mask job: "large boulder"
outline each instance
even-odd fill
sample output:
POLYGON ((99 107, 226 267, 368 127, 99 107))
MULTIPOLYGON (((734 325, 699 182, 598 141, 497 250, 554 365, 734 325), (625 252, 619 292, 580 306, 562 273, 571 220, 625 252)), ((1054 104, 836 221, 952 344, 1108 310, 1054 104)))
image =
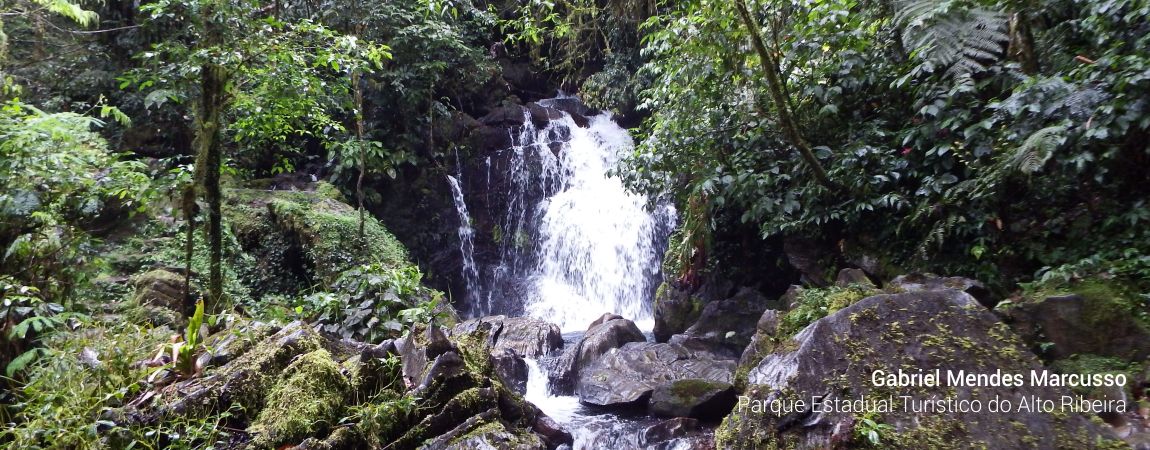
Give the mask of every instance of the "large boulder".
POLYGON ((768 300, 757 291, 749 288, 743 288, 730 298, 707 303, 695 323, 686 330, 685 334, 708 344, 717 352, 736 357, 747 347, 756 331, 756 324, 770 304, 768 300))
POLYGON ((677 417, 687 417, 713 421, 717 421, 730 412, 736 402, 736 395, 735 390, 731 383, 727 382, 691 378, 678 380, 656 387, 651 395, 648 409, 650 413, 658 416, 677 417))
POLYGON ((696 351, 676 343, 632 342, 604 355, 591 365, 581 370, 575 392, 582 403, 597 406, 646 408, 653 392, 657 389, 667 389, 663 404, 668 408, 663 412, 700 407, 700 412, 711 404, 712 398, 721 397, 719 383, 730 384, 736 367, 736 360, 718 357, 706 351, 696 351), (676 387, 672 384, 681 380, 696 380, 676 387), (672 401, 671 396, 690 397, 672 401))
POLYGON ((1134 310, 1118 295, 1110 291, 1086 289, 1083 294, 1073 294, 1044 297, 1040 300, 1023 302, 1007 309, 1006 315, 1017 332, 1035 347, 1040 347, 1044 355, 1053 359, 1065 358, 1075 354, 1090 354, 1115 357, 1131 361, 1143 361, 1150 357, 1150 326, 1133 314, 1134 310))
POLYGON ((633 322, 612 314, 608 314, 596 321, 576 344, 566 349, 563 354, 554 364, 548 372, 551 390, 555 394, 569 395, 573 392, 576 382, 579 378, 580 371, 597 361, 602 355, 625 344, 635 342, 645 342, 646 338, 633 322))
POLYGON ((960 290, 972 296, 980 303, 989 308, 994 308, 999 301, 992 297, 991 291, 980 281, 962 277, 943 277, 927 273, 929 274, 907 274, 898 276, 886 284, 885 289, 891 293, 917 292, 947 290, 960 290))
POLYGON ((1117 445, 1110 433, 1081 414, 1072 411, 1036 412, 1019 411, 1021 401, 1037 398, 1057 402, 1070 393, 1066 388, 1031 385, 1030 372, 1044 369, 1013 333, 970 295, 956 290, 871 296, 812 323, 750 370, 747 391, 716 433, 719 448, 847 448, 867 445, 862 436, 874 430, 886 448, 1092 448, 1117 445), (969 375, 1018 374, 1022 384, 1003 388, 988 379, 982 386, 953 385, 947 376, 960 370, 969 375), (901 370, 906 374, 940 374, 939 386, 925 381, 895 388, 875 382, 874 375, 896 374, 901 370), (979 402, 981 412, 968 412, 958 407, 933 407, 922 404, 930 399, 954 405, 961 401, 979 402), (996 398, 1012 401, 1012 413, 988 412, 990 402, 996 398))
POLYGON ((471 333, 484 323, 489 325, 490 329, 487 344, 493 354, 501 353, 505 350, 509 350, 522 358, 536 358, 546 355, 563 346, 562 334, 558 326, 541 320, 529 317, 508 317, 500 315, 467 320, 454 327, 451 334, 455 335, 471 333))
POLYGON ((733 289, 733 284, 712 271, 704 274, 701 285, 693 289, 689 289, 673 281, 666 281, 660 285, 656 292, 654 304, 654 325, 652 331, 656 342, 667 342, 673 335, 682 333, 696 323, 707 303, 727 298, 733 289))

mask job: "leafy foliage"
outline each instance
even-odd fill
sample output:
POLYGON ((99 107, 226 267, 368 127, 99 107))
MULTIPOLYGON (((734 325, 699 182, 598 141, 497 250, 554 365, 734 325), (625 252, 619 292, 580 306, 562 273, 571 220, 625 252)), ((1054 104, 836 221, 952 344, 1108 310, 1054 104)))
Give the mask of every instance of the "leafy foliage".
MULTIPOLYGON (((1111 250, 1146 249, 1144 228, 1146 172, 1132 169, 1150 158, 1145 142, 1150 126, 1148 91, 1145 23, 1150 11, 1141 3, 1121 0, 1094 2, 1079 8, 1068 2, 1021 4, 1013 2, 912 0, 896 2, 893 7, 850 1, 766 1, 749 3, 770 56, 777 59, 787 108, 827 173, 830 183, 822 183, 795 153, 795 140, 783 135, 778 106, 756 82, 764 68, 749 45, 751 35, 726 3, 698 0, 669 6, 644 24, 643 74, 651 80, 641 95, 650 117, 644 122, 642 143, 619 171, 631 188, 654 195, 673 192, 682 211, 707 211, 709 217, 733 217, 760 230, 762 237, 813 236, 840 243, 838 251, 870 254, 885 262, 889 271, 912 270, 958 273, 984 278, 1001 287, 1027 278, 1039 267, 1071 262, 1099 252, 1098 240, 1111 250), (1016 46, 1033 49, 1033 61, 1022 61, 1016 46), (710 207, 685 207, 702 198, 710 207)), ((710 227, 729 229, 743 225, 715 220, 710 227)))
POLYGON ((376 264, 369 264, 350 269, 342 273, 327 291, 314 293, 305 297, 296 306, 296 313, 307 319, 320 323, 322 330, 345 338, 371 342, 377 342, 385 338, 396 335, 403 330, 404 323, 426 323, 434 318, 436 306, 441 294, 421 286, 422 274, 416 266, 394 268, 376 264))
POLYGON ((1007 32, 1007 16, 1000 12, 949 0, 901 0, 895 2, 895 19, 903 28, 903 39, 906 46, 914 49, 923 62, 915 71, 931 72, 935 67, 944 68, 949 76, 984 71, 988 64, 996 61, 1004 54, 1004 45, 1010 38, 1007 32))

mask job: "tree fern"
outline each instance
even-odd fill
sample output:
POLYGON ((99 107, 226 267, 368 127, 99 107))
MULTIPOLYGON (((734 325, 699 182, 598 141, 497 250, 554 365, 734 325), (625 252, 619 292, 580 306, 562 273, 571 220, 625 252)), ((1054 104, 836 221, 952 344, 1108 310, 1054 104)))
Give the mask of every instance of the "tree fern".
POLYGON ((944 67, 948 76, 978 72, 986 69, 988 64, 996 61, 1002 57, 1005 43, 1009 41, 1007 16, 999 11, 965 6, 953 0, 895 0, 896 22, 903 27, 903 43, 912 49, 924 61, 920 68, 929 71, 944 67))
POLYGON ((1015 152, 1008 161, 1008 166, 1023 173, 1029 174, 1039 171, 1051 157, 1053 153, 1065 140, 1063 133, 1067 130, 1065 125, 1056 125, 1041 129, 1031 134, 1015 152))

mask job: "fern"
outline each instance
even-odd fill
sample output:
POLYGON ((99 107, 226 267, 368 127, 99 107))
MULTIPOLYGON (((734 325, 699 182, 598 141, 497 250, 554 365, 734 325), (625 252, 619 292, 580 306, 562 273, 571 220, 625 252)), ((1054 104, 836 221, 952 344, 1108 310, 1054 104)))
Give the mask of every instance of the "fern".
POLYGON ((1023 173, 1029 174, 1039 171, 1051 157, 1053 153, 1065 140, 1063 133, 1067 130, 1065 125, 1056 125, 1041 129, 1030 135, 1009 160, 1009 166, 1023 173))
POLYGON ((904 44, 913 49, 923 61, 919 68, 928 71, 945 67, 947 75, 952 77, 986 70, 988 64, 998 61, 1004 53, 1004 44, 1010 40, 1007 30, 1007 16, 1003 12, 979 8, 967 8, 952 0, 895 0, 895 21, 904 28, 903 36, 904 44))

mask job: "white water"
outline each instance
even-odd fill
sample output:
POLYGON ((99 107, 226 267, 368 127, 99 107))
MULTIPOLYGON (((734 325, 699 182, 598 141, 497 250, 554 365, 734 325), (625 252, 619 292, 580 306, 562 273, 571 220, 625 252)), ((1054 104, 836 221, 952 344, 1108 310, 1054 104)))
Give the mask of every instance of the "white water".
MULTIPOLYGON (((642 330, 653 328, 652 297, 660 278, 661 242, 676 220, 673 206, 663 204, 650 213, 647 198, 627 192, 620 179, 607 176, 622 155, 634 149, 630 135, 606 114, 591 117, 587 128, 578 127, 567 113, 542 128, 536 128, 525 110, 525 124, 512 138, 513 145, 502 153, 507 162, 496 170, 504 170, 506 208, 492 236, 499 249, 499 258, 488 267, 475 267, 472 229, 466 217, 466 204, 457 179, 449 177, 461 223, 459 233, 463 258, 463 276, 468 291, 466 301, 472 315, 523 313, 558 325, 564 332, 580 331, 604 313, 614 313, 634 321, 642 330)), ((484 162, 487 192, 482 193, 490 206, 492 160, 489 156, 484 162)))
POLYGON ((630 136, 607 115, 591 117, 589 128, 578 128, 568 116, 558 123, 570 130, 570 140, 564 144, 559 161, 562 188, 540 205, 538 264, 532 278, 534 292, 525 307, 528 315, 556 323, 565 331, 581 330, 604 313, 612 312, 634 321, 642 328, 650 329, 653 324, 650 296, 658 279, 660 252, 657 247, 660 217, 647 211, 645 197, 627 192, 620 179, 606 175, 615 166, 621 154, 634 148, 630 136))
MULTIPOLYGON (((453 198, 461 224, 458 229, 458 234, 460 241, 460 248, 463 258, 463 273, 467 289, 467 304, 474 305, 478 297, 474 295, 478 291, 479 280, 478 269, 474 259, 474 246, 473 241, 474 231, 470 223, 470 215, 465 204, 461 186, 457 178, 449 175, 447 178, 452 190, 453 198)), ((485 307, 489 311, 489 305, 475 305, 480 307, 485 307)))
POLYGON ((525 359, 529 369, 527 388, 524 398, 536 406, 545 414, 563 425, 571 434, 573 438, 572 450, 592 450, 606 448, 636 448, 642 430, 651 423, 625 419, 611 414, 594 414, 584 409, 576 396, 554 396, 549 393, 547 376, 534 359, 525 359))

